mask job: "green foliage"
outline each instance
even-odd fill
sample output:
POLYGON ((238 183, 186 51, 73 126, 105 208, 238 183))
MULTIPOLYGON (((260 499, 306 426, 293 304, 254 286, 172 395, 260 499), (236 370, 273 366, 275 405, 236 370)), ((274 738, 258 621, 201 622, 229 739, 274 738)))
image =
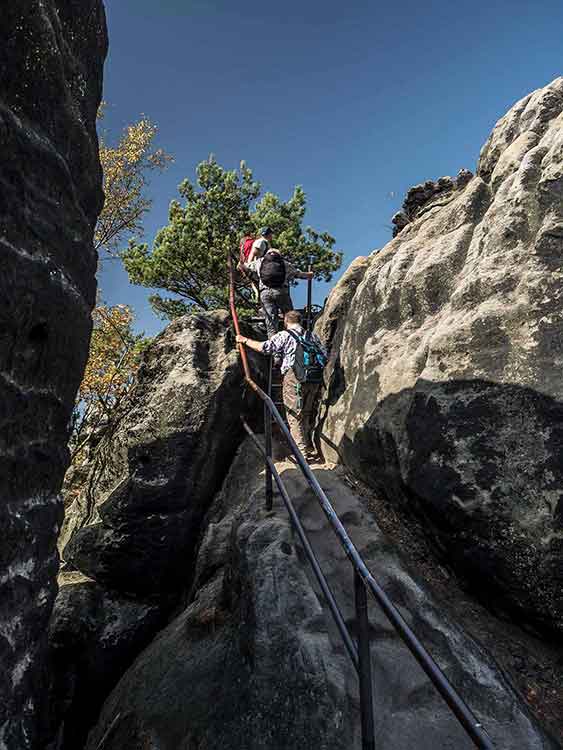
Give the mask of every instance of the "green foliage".
POLYGON ((286 202, 267 192, 257 204, 262 188, 254 179, 251 170, 242 162, 239 170, 226 171, 212 157, 198 165, 196 185, 186 179, 179 187, 180 196, 186 201, 183 206, 176 200, 171 203, 168 225, 158 232, 152 249, 133 240, 122 254, 125 267, 132 283, 168 291, 177 296, 164 298, 157 294, 150 297, 152 307, 161 317, 174 318, 196 308, 207 310, 228 306, 228 278, 226 262, 228 251, 237 255, 241 237, 246 234, 257 235, 259 228, 268 224, 274 231, 274 246, 279 248, 284 256, 305 271, 311 261, 316 279, 328 281, 341 264, 342 254, 333 250, 334 239, 328 234, 301 227, 307 206, 305 194, 301 187, 296 187, 293 196, 286 202))

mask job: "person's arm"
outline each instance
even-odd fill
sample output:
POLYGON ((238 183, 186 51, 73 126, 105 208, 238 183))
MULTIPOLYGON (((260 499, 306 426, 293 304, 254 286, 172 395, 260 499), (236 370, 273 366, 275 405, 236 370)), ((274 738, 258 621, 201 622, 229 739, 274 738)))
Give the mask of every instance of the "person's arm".
POLYGON ((242 335, 236 335, 236 343, 242 344, 255 351, 259 353, 264 353, 263 349, 266 342, 257 341, 249 338, 242 335))
POLYGON ((298 269, 289 262, 285 260, 286 268, 286 273, 288 281, 290 281, 295 278, 302 279, 312 279, 314 275, 312 271, 303 272, 298 269))

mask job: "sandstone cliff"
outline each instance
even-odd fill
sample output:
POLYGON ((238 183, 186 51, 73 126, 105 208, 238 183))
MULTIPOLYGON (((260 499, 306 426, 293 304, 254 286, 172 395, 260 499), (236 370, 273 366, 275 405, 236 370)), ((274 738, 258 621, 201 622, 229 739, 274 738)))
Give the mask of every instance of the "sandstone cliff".
POLYGON ((61 485, 68 462, 67 427, 87 353, 95 291, 96 258, 92 242, 93 228, 102 203, 101 180, 95 125, 107 39, 101 0, 13 0, 3 4, 0 30, 0 241, 2 260, 0 267, 0 399, 2 418, 0 449, 0 526, 3 538, 0 553, 0 659, 3 667, 0 682, 0 748, 14 750, 38 747, 45 682, 43 669, 46 629, 55 594, 57 569, 56 538, 62 516, 61 485))
POLYGON ((88 575, 118 591, 129 594, 162 596, 185 588, 188 573, 189 555, 195 544, 201 520, 232 459, 242 428, 239 415, 242 377, 227 313, 222 311, 206 315, 190 315, 175 321, 155 340, 145 358, 135 388, 122 419, 100 443, 83 491, 67 511, 61 542, 63 557, 88 575))
POLYGON ((445 199, 417 207, 418 213, 385 248, 372 254, 343 304, 338 286, 328 302, 325 318, 335 317, 331 310, 339 305, 338 324, 332 326, 333 345, 329 392, 322 427, 325 454, 352 467, 362 478, 426 520, 447 561, 462 573, 489 605, 512 613, 519 621, 561 634, 563 627, 562 573, 563 565, 563 377, 563 295, 563 77, 518 102, 496 126, 482 151, 476 176, 447 193, 445 199))

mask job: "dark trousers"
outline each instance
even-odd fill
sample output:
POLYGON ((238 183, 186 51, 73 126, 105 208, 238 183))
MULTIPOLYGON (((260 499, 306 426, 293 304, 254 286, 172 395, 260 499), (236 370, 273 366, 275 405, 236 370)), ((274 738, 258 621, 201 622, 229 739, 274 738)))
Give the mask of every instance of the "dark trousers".
POLYGON ((263 288, 260 293, 260 297, 265 319, 268 338, 271 338, 279 329, 279 313, 285 313, 294 308, 287 286, 278 289, 272 288, 263 288))

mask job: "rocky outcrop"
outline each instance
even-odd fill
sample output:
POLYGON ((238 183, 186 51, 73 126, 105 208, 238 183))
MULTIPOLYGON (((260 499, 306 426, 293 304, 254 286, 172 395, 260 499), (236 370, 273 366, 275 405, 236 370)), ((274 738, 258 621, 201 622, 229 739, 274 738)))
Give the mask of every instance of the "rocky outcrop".
MULTIPOLYGON (((325 607, 319 590, 277 495, 273 512, 264 511, 264 476, 254 448, 247 442, 242 447, 208 516, 189 605, 138 658, 110 696, 87 743, 87 750, 97 750, 103 740, 104 750, 149 746, 155 750, 195 750, 201 748, 292 750, 297 747, 351 750, 360 747, 357 679, 325 607)), ((466 698, 499 746, 555 750, 556 745, 537 727, 485 651, 442 613, 428 591, 416 580, 364 508, 359 498, 332 471, 316 470, 316 475, 363 555, 412 626, 466 698)), ((370 613, 378 750, 471 748, 470 741, 380 611, 373 607, 370 613)), ((278 465, 349 626, 355 631, 351 567, 309 489, 292 463, 278 465)))
POLYGON ((456 191, 464 188, 474 175, 467 169, 460 169, 455 180, 448 176, 442 177, 436 181, 430 180, 409 189, 401 208, 392 218, 393 230, 393 237, 397 236, 407 225, 432 209, 445 205, 454 199, 456 191))
POLYGON ((159 606, 122 597, 79 574, 68 573, 61 576, 60 586, 49 629, 50 656, 49 665, 51 688, 50 694, 52 731, 57 736, 53 743, 57 750, 74 750, 83 747, 89 728, 97 718, 103 701, 140 651, 147 645, 163 622, 163 611, 159 606))
POLYGON ((449 561, 490 605, 515 613, 520 621, 561 633, 563 626, 561 572, 563 565, 563 378, 562 298, 563 251, 563 77, 522 100, 498 123, 482 152, 477 175, 453 195, 451 202, 423 213, 382 250, 371 255, 368 268, 340 325, 338 358, 334 356, 327 414, 323 427, 326 453, 347 463, 368 482, 423 518, 449 561))
POLYGON ((0 747, 21 750, 37 747, 44 681, 43 668, 47 624, 55 596, 57 567, 56 536, 62 517, 61 485, 68 462, 67 427, 87 354, 95 292, 96 257, 91 240, 102 199, 95 121, 101 94, 102 70, 107 41, 101 0, 85 0, 79 3, 62 0, 13 0, 3 5, 0 32, 0 247, 2 258, 0 266, 0 398, 2 421, 0 445, 0 525, 3 537, 0 554, 0 747))
POLYGON ((239 443, 242 427, 240 418, 242 375, 227 312, 218 312, 190 315, 176 320, 159 335, 146 354, 129 407, 120 422, 100 443, 84 490, 67 510, 63 533, 64 559, 95 580, 127 595, 163 598, 188 586, 192 558, 203 517, 228 468, 239 443))
POLYGON ((57 599, 50 634, 53 681, 53 707, 50 732, 57 750, 71 750, 82 745, 103 701, 133 659, 169 620, 173 609, 185 597, 194 574, 195 551, 202 532, 202 522, 236 452, 242 436, 243 380, 228 313, 220 311, 178 318, 157 337, 145 353, 131 397, 116 420, 107 426, 80 473, 67 483, 75 497, 67 508, 62 538, 67 577, 75 567, 93 580, 63 586, 57 599))

